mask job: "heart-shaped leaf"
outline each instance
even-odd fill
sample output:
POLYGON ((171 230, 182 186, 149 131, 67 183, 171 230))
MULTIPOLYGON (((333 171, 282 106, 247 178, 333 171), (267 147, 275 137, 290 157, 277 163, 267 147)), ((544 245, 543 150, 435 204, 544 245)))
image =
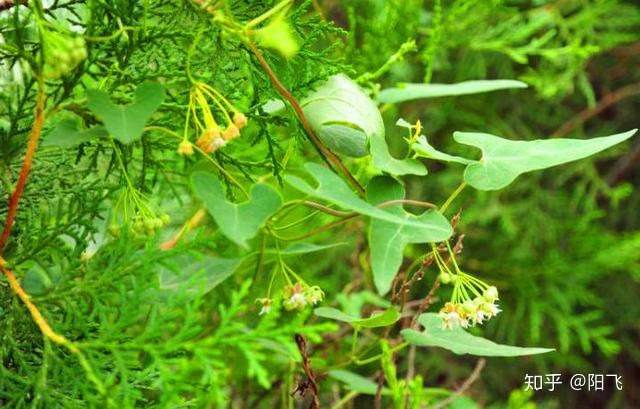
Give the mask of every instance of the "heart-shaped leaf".
MULTIPOLYGON (((424 243, 424 236, 420 230, 408 224, 391 223, 380 219, 372 219, 369 226, 368 233, 374 283, 379 293, 383 295, 389 291, 393 280, 402 262, 404 249, 408 243, 424 243)), ((381 176, 372 179, 367 188, 367 202, 376 205, 384 202, 406 198, 403 186, 393 178, 381 176)), ((418 217, 406 212, 401 204, 398 204, 384 208, 389 212, 407 220, 414 218, 426 224, 439 225, 444 228, 450 224, 441 214, 434 210, 427 210, 418 217)))
POLYGON ((399 214, 376 207, 359 198, 340 177, 324 167, 313 163, 308 163, 304 166, 317 182, 318 186, 314 188, 300 178, 290 175, 285 176, 285 181, 296 189, 308 195, 328 201, 344 209, 350 210, 373 218, 412 228, 413 237, 421 242, 433 242, 447 239, 452 233, 451 225, 441 215, 422 218, 411 215, 399 214))
POLYGON ((108 132, 116 139, 123 143, 127 144, 139 139, 143 133, 144 127, 151 116, 163 102, 165 97, 165 93, 164 88, 161 84, 152 82, 145 82, 138 86, 136 90, 133 103, 126 105, 119 105, 112 102, 108 94, 103 91, 95 89, 87 90, 88 106, 94 113, 99 118, 103 121, 108 132))
POLYGON ((312 128, 318 136, 332 151, 349 156, 360 157, 371 153, 374 166, 383 171, 396 175, 412 174, 425 175, 427 171, 423 164, 414 159, 396 159, 389 153, 385 137, 385 130, 383 121, 377 106, 359 86, 344 74, 339 74, 331 77, 315 91, 301 101, 301 106, 312 128))
POLYGON ((442 329, 442 321, 437 313, 424 313, 418 318, 418 322, 424 327, 424 331, 417 331, 413 329, 405 329, 401 331, 403 337, 409 344, 420 346, 429 346, 445 348, 457 354, 468 354, 480 356, 506 357, 539 354, 554 351, 554 349, 510 346, 495 343, 484 338, 472 335, 465 331, 460 327, 449 329, 442 329))
POLYGON ((482 152, 482 158, 478 160, 471 160, 439 152, 429 145, 424 138, 420 138, 413 148, 418 155, 438 160, 461 163, 467 165, 464 174, 465 181, 478 190, 497 190, 503 188, 512 182, 520 175, 527 172, 543 169, 578 160, 592 155, 606 149, 627 139, 634 135, 638 129, 634 129, 626 132, 608 136, 589 139, 563 139, 559 138, 542 140, 524 141, 515 141, 484 133, 454 132, 454 138, 457 142, 479 148, 482 152))
POLYGON ((360 318, 349 315, 337 309, 329 307, 319 307, 314 310, 314 315, 321 317, 348 323, 357 328, 374 328, 392 325, 400 319, 400 313, 393 307, 378 313, 373 313, 369 318, 360 318))
POLYGON ((250 193, 250 201, 238 204, 227 201, 221 184, 214 174, 203 172, 194 172, 191 177, 192 187, 196 196, 200 199, 218 225, 222 233, 240 246, 247 247, 247 240, 252 239, 268 218, 282 206, 282 200, 280 194, 270 186, 263 184, 256 184, 252 186, 250 193))
POLYGON ((468 81, 452 84, 433 84, 411 83, 403 83, 396 87, 385 89, 380 92, 377 100, 381 103, 397 103, 416 99, 463 95, 473 94, 505 89, 522 88, 526 88, 527 84, 514 80, 477 80, 473 81, 468 81))

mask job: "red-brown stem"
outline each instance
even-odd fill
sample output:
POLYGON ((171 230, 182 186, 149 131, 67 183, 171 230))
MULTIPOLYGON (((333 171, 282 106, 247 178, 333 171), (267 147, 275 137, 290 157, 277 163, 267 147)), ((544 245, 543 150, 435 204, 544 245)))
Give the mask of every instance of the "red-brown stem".
POLYGON ((280 81, 269 65, 260 51, 252 42, 247 41, 247 45, 252 51, 256 57, 274 86, 281 96, 288 101, 294 110, 298 119, 302 125, 309 139, 315 147, 320 153, 323 158, 330 166, 334 166, 338 169, 360 194, 364 194, 364 189, 349 171, 340 158, 328 149, 317 136, 311 127, 299 103, 291 93, 280 81))
POLYGON ((38 91, 35 110, 35 118, 29 138, 25 155, 16 186, 10 198, 7 215, 2 233, 0 237, 0 256, 2 254, 13 227, 19 203, 25 188, 26 182, 31 169, 33 158, 35 154, 40 136, 42 127, 44 121, 45 93, 43 81, 39 81, 38 91))
POLYGON ((584 109, 574 117, 565 123, 552 134, 552 137, 564 137, 572 131, 578 126, 600 113, 609 107, 628 97, 640 94, 640 83, 636 83, 624 86, 602 97, 598 102, 595 107, 584 109))

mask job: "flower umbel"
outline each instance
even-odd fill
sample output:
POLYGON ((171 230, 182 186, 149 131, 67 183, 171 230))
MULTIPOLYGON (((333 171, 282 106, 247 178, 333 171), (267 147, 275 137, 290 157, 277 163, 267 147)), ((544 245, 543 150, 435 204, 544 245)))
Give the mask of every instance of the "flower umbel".
MULTIPOLYGON (((196 146, 206 154, 215 152, 240 135, 240 131, 248 122, 247 117, 232 104, 216 89, 202 82, 195 82, 191 90, 187 120, 185 125, 184 140, 188 141, 189 120, 192 121, 197 135, 200 135, 196 141, 196 146)), ((178 152, 182 153, 180 147, 178 152)))
POLYGON ((289 311, 294 310, 300 310, 304 308, 307 304, 307 299, 304 294, 304 289, 301 283, 295 283, 297 284, 286 286, 283 290, 283 305, 285 309, 289 311))
POLYGON ((451 299, 439 312, 443 329, 452 329, 459 326, 465 328, 481 324, 495 316, 501 311, 496 303, 499 298, 498 289, 494 286, 490 286, 483 281, 459 269, 453 253, 448 243, 446 243, 453 269, 449 267, 439 254, 439 250, 434 244, 432 253, 434 260, 440 270, 439 281, 444 284, 450 284, 454 287, 451 299))

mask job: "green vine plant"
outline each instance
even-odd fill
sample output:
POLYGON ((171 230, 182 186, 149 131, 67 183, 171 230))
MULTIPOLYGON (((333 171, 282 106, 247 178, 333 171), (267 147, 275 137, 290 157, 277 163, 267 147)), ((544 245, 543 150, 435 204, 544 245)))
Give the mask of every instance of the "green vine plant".
MULTIPOLYGON (((453 133, 453 141, 461 145, 454 155, 434 148, 420 121, 383 120, 382 112, 411 101, 479 94, 529 92, 522 81, 481 79, 447 84, 430 83, 434 68, 431 60, 444 33, 442 27, 421 56, 428 60, 425 83, 401 83, 381 89, 377 81, 417 46, 410 40, 373 72, 358 72, 332 56, 335 40, 345 33, 322 18, 315 2, 206 1, 136 2, 54 1, 9 2, 0 16, 2 154, 1 165, 4 228, 0 241, 0 263, 5 279, 0 288, 1 349, 0 403, 13 407, 224 407, 248 394, 253 408, 266 398, 287 408, 304 399, 313 407, 329 406, 328 377, 346 389, 332 407, 342 407, 359 395, 371 395, 386 408, 442 406, 458 398, 459 392, 427 384, 421 375, 400 376, 396 360, 421 348, 441 348, 463 356, 509 357, 550 353, 556 346, 524 347, 499 344, 482 337, 478 328, 513 306, 500 302, 500 285, 475 273, 463 256, 460 194, 505 189, 536 172, 592 156, 632 138, 636 130, 585 139, 546 138, 516 140, 486 133, 484 129, 453 133), (347 282, 327 286, 332 259, 352 245, 359 248, 351 264, 365 290, 341 299, 337 293, 347 282), (430 167, 453 167, 459 174, 447 197, 413 198, 405 187, 408 178, 426 185, 439 177, 430 167), (393 125, 403 129, 402 154, 391 148, 385 134, 393 125), (309 345, 335 347, 336 359, 310 359, 309 345), (360 367, 379 372, 375 380, 357 373, 360 367), (419 281, 431 274, 433 285, 423 289, 419 281), (232 385, 242 378, 250 380, 246 390, 232 385), (360 307, 366 303, 375 307, 363 317, 360 307), (407 299, 412 290, 421 292, 416 300, 407 299), (55 213, 43 208, 61 202, 55 213)), ((437 24, 442 24, 442 5, 438 0, 437 24)), ((513 59, 528 51, 513 49, 513 59)))

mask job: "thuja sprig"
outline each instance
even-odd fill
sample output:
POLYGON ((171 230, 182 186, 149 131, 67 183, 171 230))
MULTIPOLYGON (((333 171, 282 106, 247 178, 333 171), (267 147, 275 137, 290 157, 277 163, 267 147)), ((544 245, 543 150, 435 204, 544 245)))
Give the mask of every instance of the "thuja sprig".
MULTIPOLYGON (((11 234, 17 213, 19 203, 23 195, 26 184, 32 169, 33 160, 37 149, 43 125, 45 121, 45 109, 47 97, 45 90, 44 71, 42 64, 36 67, 36 81, 38 86, 35 109, 35 115, 27 143, 27 147, 16 185, 10 197, 7 213, 0 239, 0 269, 7 280, 13 293, 19 298, 27 309, 46 342, 50 341, 65 348, 75 355, 86 374, 89 381, 93 383, 98 392, 102 395, 106 395, 106 388, 96 375, 87 359, 77 345, 52 329, 50 325, 33 302, 12 271, 8 268, 7 263, 3 257, 6 244, 11 234)), ((34 4, 36 18, 43 19, 42 12, 42 4, 36 0, 34 4)), ((111 403, 110 397, 106 402, 111 403)))

